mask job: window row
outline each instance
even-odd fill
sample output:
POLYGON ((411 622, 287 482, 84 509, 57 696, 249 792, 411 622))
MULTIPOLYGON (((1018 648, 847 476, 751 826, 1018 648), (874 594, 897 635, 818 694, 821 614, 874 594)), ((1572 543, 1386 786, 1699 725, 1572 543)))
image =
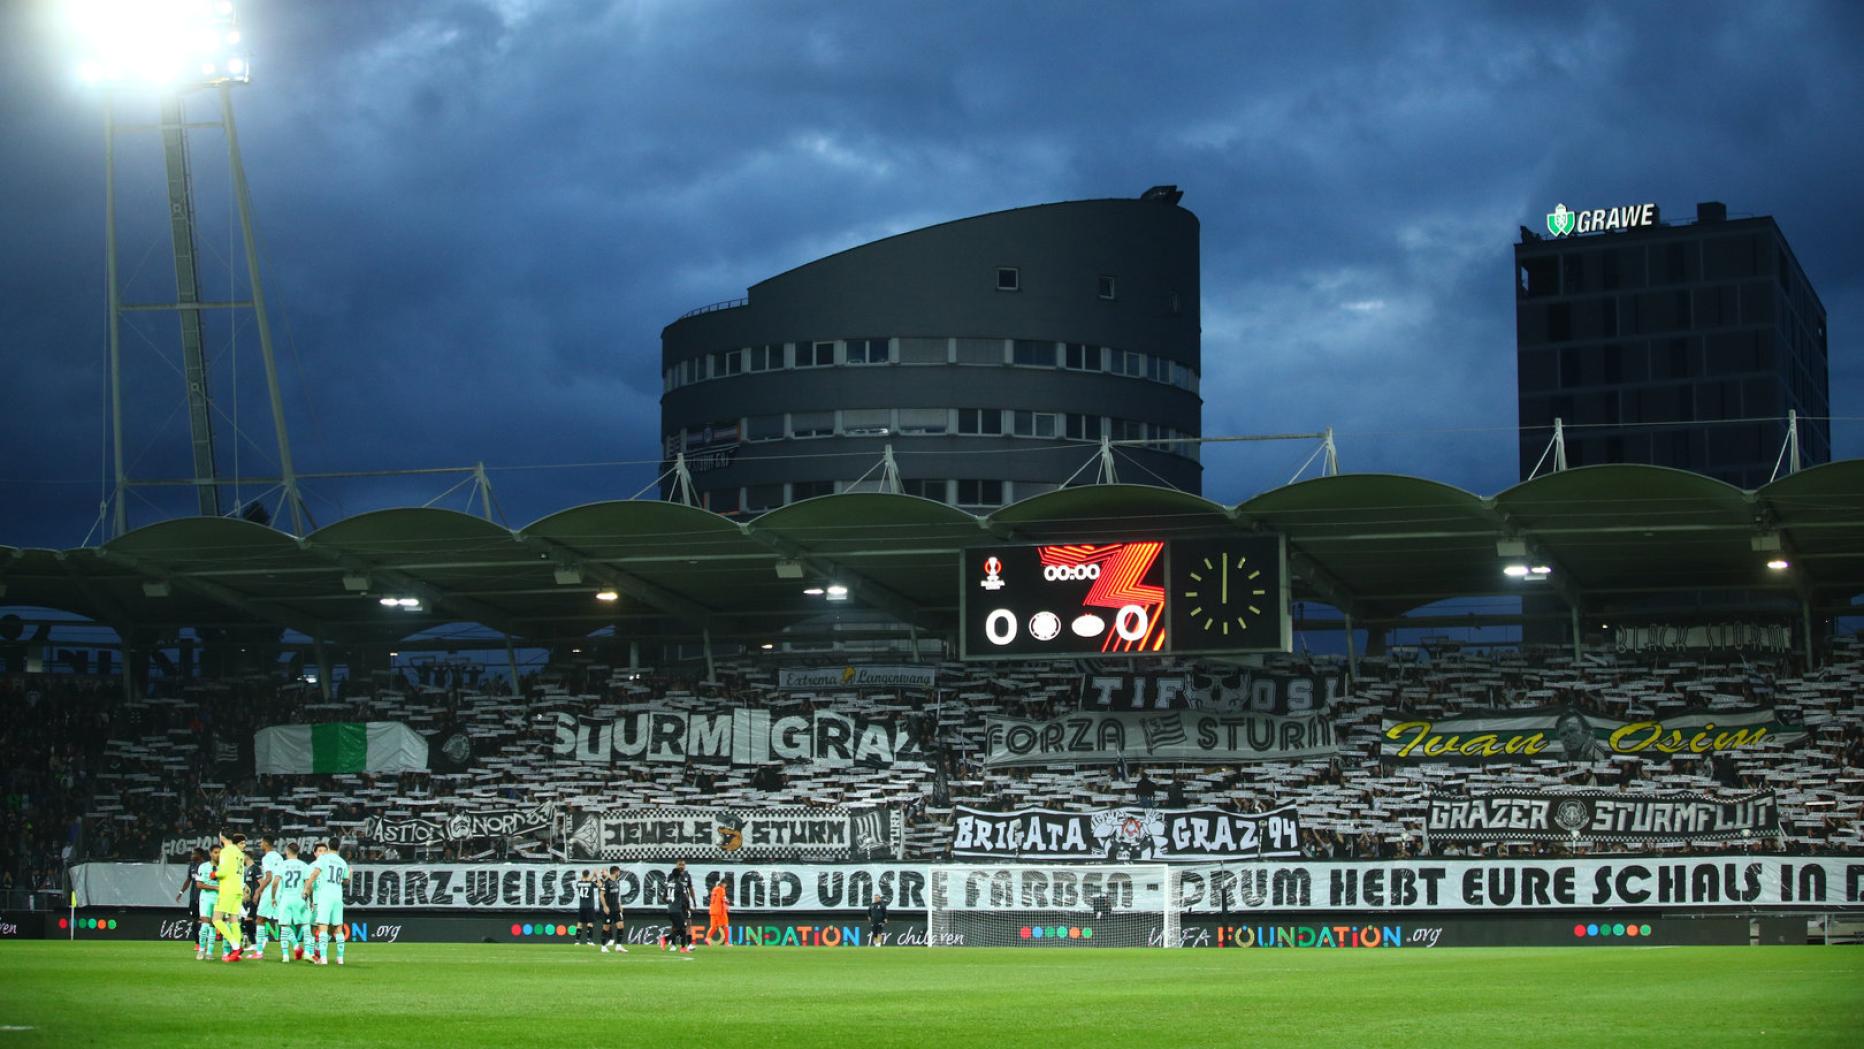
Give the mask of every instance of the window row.
POLYGON ((1087 344, 1018 339, 911 337, 873 337, 771 344, 721 351, 683 360, 664 372, 664 389, 669 392, 698 382, 759 372, 841 366, 910 365, 1003 365, 1105 373, 1147 379, 1197 393, 1200 379, 1195 369, 1157 354, 1087 344))
MULTIPOLYGON (((701 505, 718 513, 757 513, 820 496, 840 492, 881 491, 881 482, 869 481, 822 481, 773 483, 707 490, 700 494, 701 505)), ((905 479, 900 483, 903 494, 917 496, 971 510, 990 509, 1055 490, 1058 486, 1054 483, 992 479, 905 479)))
POLYGON ((1143 442, 1145 446, 1198 460, 1200 447, 1196 435, 1159 423, 1086 414, 1018 409, 877 408, 778 413, 716 421, 701 429, 687 429, 666 435, 668 453, 681 448, 692 451, 729 444, 832 437, 959 436, 1000 436, 1097 441, 1104 436, 1116 442, 1143 442))
MULTIPOLYGON (((1023 281, 1020 267, 1008 266, 998 266, 996 270, 995 286, 998 291, 1009 292, 1017 292, 1023 290, 1023 281)), ((1111 301, 1117 298, 1117 277, 1109 274, 1100 274, 1096 276, 1094 285, 1096 297, 1102 300, 1111 301)), ((1177 298, 1174 292, 1170 297, 1169 306, 1174 314, 1178 311, 1177 298)))

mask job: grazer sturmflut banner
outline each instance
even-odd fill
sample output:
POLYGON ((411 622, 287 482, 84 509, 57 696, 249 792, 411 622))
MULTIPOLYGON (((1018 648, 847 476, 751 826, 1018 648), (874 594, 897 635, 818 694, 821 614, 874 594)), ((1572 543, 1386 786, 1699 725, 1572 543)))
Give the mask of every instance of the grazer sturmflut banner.
POLYGON ((838 667, 814 668, 780 668, 778 672, 778 688, 787 691, 827 691, 861 689, 932 689, 935 683, 936 667, 921 665, 850 665, 838 667))
POLYGON ((563 712, 557 713, 549 752, 565 760, 606 764, 639 762, 759 765, 773 762, 833 767, 856 766, 886 768, 903 763, 925 763, 913 718, 872 718, 819 709, 813 712, 742 708, 718 713, 657 710, 628 714, 609 720, 582 718, 563 712))
POLYGON ((958 806, 954 818, 951 854, 954 858, 979 859, 1122 862, 1149 861, 1182 862, 1298 856, 1300 851, 1300 826, 1294 807, 1286 807, 1267 813, 1237 813, 1212 808, 1180 809, 1115 808, 1078 812, 1032 809, 998 812, 958 806))
POLYGON ((758 859, 813 860, 873 860, 898 858, 903 840, 903 818, 896 808, 813 808, 793 806, 756 809, 682 807, 643 808, 580 813, 573 818, 569 842, 571 859, 616 860, 671 859, 741 861, 758 859))
POLYGON ((1337 672, 1290 673, 1251 668, 1144 674, 1097 672, 1084 673, 1080 689, 1079 708, 1090 711, 1202 710, 1280 715, 1305 715, 1327 711, 1343 690, 1344 676, 1337 672))
POLYGON ((986 722, 985 765, 993 767, 1062 764, 1100 764, 1122 762, 1176 762, 1216 764, 1330 756, 1337 752, 1334 727, 1327 716, 1279 717, 1258 714, 1179 711, 1160 713, 1103 713, 1083 711, 1044 721, 991 717, 986 722))
MULTIPOLYGON (((1679 908, 1742 911, 1764 906, 1864 910, 1864 857, 1726 855, 1497 860, 1272 861, 1174 866, 1181 906, 1193 915, 1324 911, 1493 913, 1621 908, 1679 908)), ((511 910, 552 907, 573 915, 577 875, 590 864, 355 864, 345 897, 348 907, 511 910)), ((927 907, 928 866, 921 863, 730 865, 689 863, 696 895, 703 901, 713 884, 724 884, 733 908, 781 911, 859 909, 879 892, 898 913, 927 907)), ((1014 866, 978 863, 962 871, 949 906, 963 908, 1056 907, 1058 890, 1070 904, 1133 911, 1148 909, 1127 875, 1079 874, 1065 865, 1014 866)), ((173 910, 183 865, 88 863, 71 869, 78 907, 123 906, 173 910)), ((626 908, 665 908, 667 863, 622 865, 621 895, 626 908)))
POLYGON ((527 808, 454 814, 438 819, 418 817, 396 819, 372 814, 364 822, 360 838, 382 844, 418 846, 477 838, 505 838, 542 833, 551 829, 558 813, 555 804, 541 804, 527 808))
POLYGON ((1779 813, 1774 793, 1766 792, 1725 799, 1692 794, 1638 795, 1599 792, 1551 793, 1515 789, 1464 796, 1431 796, 1425 832, 1432 840, 1494 842, 1589 840, 1593 841, 1658 843, 1773 837, 1779 833, 1779 813))
POLYGON ((1386 760, 1425 762, 1521 761, 1537 759, 1582 762, 1604 761, 1616 755, 1723 754, 1752 749, 1767 742, 1790 743, 1805 738, 1804 725, 1780 723, 1773 707, 1682 714, 1627 722, 1557 706, 1518 712, 1470 715, 1437 719, 1386 717, 1382 722, 1381 757, 1386 760))

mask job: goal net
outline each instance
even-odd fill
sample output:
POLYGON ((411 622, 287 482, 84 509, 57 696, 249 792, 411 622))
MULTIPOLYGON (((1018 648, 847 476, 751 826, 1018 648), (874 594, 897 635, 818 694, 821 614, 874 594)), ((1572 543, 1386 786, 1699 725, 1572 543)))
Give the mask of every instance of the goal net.
POLYGON ((1053 948, 1179 946, 1179 893, 1176 873, 1165 865, 1045 865, 939 865, 929 869, 928 942, 935 946, 1008 946, 1053 948))

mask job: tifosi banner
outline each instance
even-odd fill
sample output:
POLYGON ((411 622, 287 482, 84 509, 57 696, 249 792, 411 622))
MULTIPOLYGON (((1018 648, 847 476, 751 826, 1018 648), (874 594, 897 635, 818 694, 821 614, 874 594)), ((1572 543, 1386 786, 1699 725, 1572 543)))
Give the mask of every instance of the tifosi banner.
POLYGON ((522 809, 454 814, 441 819, 416 818, 392 819, 381 816, 370 816, 365 821, 361 835, 362 839, 384 844, 420 846, 476 838, 504 838, 541 833, 550 829, 556 817, 556 805, 544 804, 522 809))
POLYGON ((1158 809, 1118 808, 1079 812, 1032 809, 995 812, 959 806, 955 813, 951 854, 955 858, 1107 861, 1200 861, 1297 856, 1300 850, 1300 827, 1294 808, 1288 807, 1264 814, 1243 814, 1214 809, 1158 809))
POLYGON ((580 813, 572 821, 569 856, 573 859, 616 860, 669 859, 741 861, 755 859, 821 860, 896 859, 903 841, 903 820, 898 809, 809 808, 798 806, 757 809, 694 808, 649 808, 580 813))
POLYGON ((607 764, 641 762, 758 765, 775 762, 833 767, 857 766, 884 768, 907 762, 924 764, 925 756, 912 718, 878 719, 821 710, 811 712, 758 709, 740 709, 724 712, 646 711, 601 721, 558 712, 550 752, 566 760, 607 764))
POLYGON ((1687 794, 1637 796, 1612 793, 1547 793, 1528 791, 1502 791, 1463 797, 1431 796, 1425 832, 1435 840, 1494 842, 1584 840, 1618 842, 1681 842, 1773 837, 1779 833, 1779 811, 1772 791, 1726 800, 1687 794))
POLYGON ((778 689, 789 691, 818 691, 876 689, 930 689, 934 687, 937 668, 930 666, 907 665, 891 666, 850 666, 822 668, 780 668, 778 674, 778 689))
POLYGON ((1218 764, 1330 756, 1338 751, 1332 722, 1324 715, 1297 717, 1176 711, 1152 714, 1079 712, 1043 722, 991 716, 986 723, 985 765, 993 767, 1062 764, 1100 764, 1122 762, 1174 762, 1218 764))
POLYGON ((1550 707, 1514 713, 1482 714, 1431 720, 1386 717, 1383 721, 1381 755, 1385 760, 1453 762, 1551 760, 1586 762, 1606 760, 1615 755, 1715 754, 1751 750, 1766 742, 1792 743, 1805 738, 1805 726, 1778 722, 1774 708, 1755 708, 1674 715, 1657 720, 1621 721, 1571 709, 1550 707))
POLYGON ((1326 711, 1343 691, 1344 676, 1336 672, 1288 673, 1246 668, 1154 674, 1094 673, 1084 675, 1080 690, 1080 709, 1092 711, 1134 711, 1194 709, 1279 715, 1306 715, 1326 711))

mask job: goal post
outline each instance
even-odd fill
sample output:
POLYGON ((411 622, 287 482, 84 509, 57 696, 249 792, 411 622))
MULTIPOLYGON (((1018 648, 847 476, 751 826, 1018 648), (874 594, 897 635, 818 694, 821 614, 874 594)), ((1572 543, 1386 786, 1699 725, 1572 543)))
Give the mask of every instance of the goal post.
POLYGON ((1168 947, 1180 945, 1179 873, 1167 865, 1032 864, 1028 865, 954 864, 931 866, 928 881, 928 943, 933 946, 971 946, 1067 948, 1088 947, 1168 947))

